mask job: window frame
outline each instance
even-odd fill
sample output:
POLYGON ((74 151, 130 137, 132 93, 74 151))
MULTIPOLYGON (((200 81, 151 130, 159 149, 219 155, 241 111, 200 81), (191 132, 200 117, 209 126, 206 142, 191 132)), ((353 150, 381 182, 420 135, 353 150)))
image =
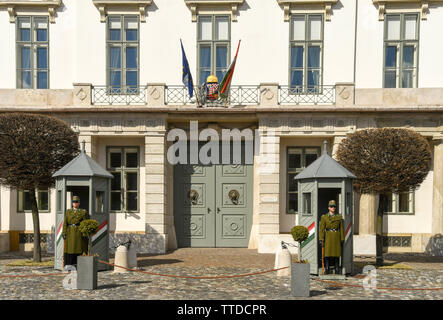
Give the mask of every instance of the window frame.
POLYGON ((288 79, 289 94, 302 94, 306 95, 313 94, 317 94, 322 92, 323 82, 324 77, 323 73, 324 53, 324 13, 297 13, 295 14, 291 14, 289 26, 290 27, 289 36, 289 55, 288 68, 289 72, 288 79), (320 55, 319 60, 320 68, 314 68, 319 70, 319 81, 318 88, 309 89, 308 84, 308 49, 312 44, 315 45, 319 44, 320 48, 320 55), (303 50, 303 66, 302 70, 303 74, 303 85, 300 91, 297 87, 293 87, 291 82, 293 70, 298 70, 301 68, 292 68, 292 48, 298 44, 302 44, 303 50), (320 40, 308 40, 310 28, 309 23, 309 16, 320 16, 321 25, 320 36, 320 40), (304 16, 305 30, 304 40, 293 40, 294 36, 294 31, 293 22, 296 17, 300 17, 304 16))
POLYGON ((394 193, 383 195, 386 197, 388 197, 388 199, 391 203, 390 205, 391 211, 383 211, 383 215, 415 215, 415 191, 410 191, 408 192, 409 196, 409 211, 407 212, 400 212, 399 209, 399 193, 394 193))
POLYGON ((420 14, 415 12, 406 12, 402 13, 389 13, 385 15, 383 35, 383 64, 382 87, 387 89, 385 80, 387 71, 395 71, 396 75, 395 84, 395 88, 418 88, 419 66, 419 53, 420 31, 420 14), (396 40, 387 40, 388 26, 388 22, 389 18, 395 16, 400 16, 400 39, 396 40), (405 39, 405 16, 416 16, 416 39, 405 39), (414 60, 414 66, 411 68, 407 68, 403 67, 403 49, 405 45, 414 45, 415 49, 414 60), (386 67, 386 48, 389 46, 396 46, 397 65, 394 67, 386 67), (409 70, 413 70, 413 87, 402 87, 402 80, 403 72, 409 70))
MULTIPOLYGON (((120 193, 120 210, 113 210, 111 200, 112 190, 110 190, 109 203, 109 211, 112 213, 140 213, 140 193, 141 195, 140 186, 140 146, 106 146, 106 167, 108 172, 112 173, 118 172, 121 174, 120 185, 121 186, 120 193), (127 200, 126 179, 126 173, 132 173, 137 172, 137 210, 127 210, 127 200), (125 155, 125 149, 136 149, 137 153, 137 168, 126 168, 125 155), (112 149, 120 149, 121 157, 121 167, 111 167, 110 155, 112 149)), ((136 192, 131 191, 132 194, 136 192)))
MULTIPOLYGON (((38 207, 39 205, 39 193, 47 192, 48 194, 48 208, 49 209, 45 210, 39 208, 38 211, 40 213, 50 213, 51 211, 51 193, 50 189, 44 190, 37 189, 36 191, 37 203, 38 207)), ((19 193, 23 193, 22 199, 25 200, 24 192, 25 193, 30 191, 28 190, 17 190, 16 195, 16 204, 17 204, 16 208, 16 212, 19 213, 31 213, 33 209, 26 209, 20 210, 20 198, 19 193)), ((24 208, 25 207, 25 203, 23 203, 22 207, 24 208)))
POLYGON ((131 94, 138 95, 140 90, 140 19, 140 15, 130 14, 114 14, 106 16, 106 85, 108 93, 117 95, 124 94, 131 94), (137 71, 137 84, 136 88, 128 87, 126 73, 128 69, 126 65, 126 49, 129 47, 137 47, 137 68, 129 68, 129 71, 137 71), (118 47, 121 49, 120 62, 120 68, 114 70, 121 70, 121 81, 120 87, 115 87, 111 86, 111 67, 110 48, 112 47, 118 47), (130 19, 137 18, 137 41, 126 41, 125 22, 128 17, 130 19), (120 18, 121 29, 120 30, 120 40, 110 40, 110 20, 114 18, 120 18))
POLYGON ((49 24, 50 25, 49 17, 41 15, 20 15, 15 18, 16 28, 15 26, 16 54, 16 89, 31 89, 42 90, 50 88, 50 32, 49 24), (35 21, 40 19, 45 19, 47 27, 46 41, 37 41, 36 36, 37 28, 35 28, 35 21), (20 30, 21 20, 25 19, 29 19, 30 23, 30 36, 29 41, 21 41, 20 30), (30 47, 30 68, 22 68, 21 55, 20 49, 23 47, 30 47), (37 48, 46 48, 46 68, 38 68, 37 63, 37 48), (37 79, 39 71, 44 71, 48 75, 46 80, 47 84, 46 88, 37 88, 38 83, 37 79), (22 83, 22 71, 28 71, 31 73, 30 82, 30 88, 23 88, 22 83))
POLYGON ((296 214, 300 213, 300 206, 303 204, 298 203, 297 211, 290 211, 289 208, 290 194, 296 194, 298 200, 298 195, 299 191, 290 191, 289 189, 290 181, 289 176, 292 174, 298 174, 306 168, 306 149, 317 149, 317 160, 321 155, 321 147, 315 146, 288 146, 286 149, 286 214, 296 214), (295 170, 290 170, 289 163, 289 157, 291 149, 301 149, 302 153, 301 154, 301 168, 295 168, 295 170))
MULTIPOLYGON (((226 14, 199 14, 197 17, 197 30, 196 34, 197 52, 197 62, 196 66, 197 72, 197 85, 200 86, 207 80, 205 79, 200 79, 201 73, 200 60, 201 62, 200 50, 201 46, 209 46, 211 50, 210 69, 210 75, 217 75, 216 56, 216 48, 219 46, 227 46, 227 60, 226 69, 224 72, 225 75, 231 63, 231 54, 230 56, 231 48, 231 16, 226 14), (212 35, 212 40, 200 40, 200 20, 206 17, 211 17, 212 35), (216 22, 217 18, 228 18, 228 40, 217 40, 216 37, 217 33, 216 22)), ((223 80, 222 79, 218 79, 219 83, 223 80)))

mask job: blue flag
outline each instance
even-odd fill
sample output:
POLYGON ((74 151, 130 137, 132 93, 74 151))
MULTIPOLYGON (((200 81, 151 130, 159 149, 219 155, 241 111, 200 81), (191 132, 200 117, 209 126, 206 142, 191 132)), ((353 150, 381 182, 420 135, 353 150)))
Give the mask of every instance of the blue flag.
POLYGON ((180 39, 181 44, 182 54, 182 79, 183 83, 188 89, 189 96, 192 98, 193 96, 193 83, 192 76, 190 71, 188 62, 182 43, 180 39))

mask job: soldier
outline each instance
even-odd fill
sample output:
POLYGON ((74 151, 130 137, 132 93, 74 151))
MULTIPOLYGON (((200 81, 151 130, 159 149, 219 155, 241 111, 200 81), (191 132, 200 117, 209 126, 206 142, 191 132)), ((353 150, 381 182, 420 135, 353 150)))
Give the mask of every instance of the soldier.
POLYGON ((322 247, 325 246, 324 260, 327 274, 331 273, 330 270, 331 266, 334 265, 334 273, 339 274, 342 272, 339 269, 339 259, 341 256, 341 250, 342 244, 344 240, 343 219, 341 215, 336 213, 336 204, 335 200, 330 200, 328 204, 328 208, 329 212, 321 216, 319 240, 322 247))
POLYGON ((88 244, 87 239, 83 237, 79 229, 80 222, 86 219, 89 219, 89 216, 86 210, 79 208, 80 204, 80 199, 78 196, 74 196, 72 202, 73 209, 68 209, 66 212, 64 221, 62 234, 65 242, 64 250, 65 258, 65 265, 77 265, 77 256, 87 252, 88 244))

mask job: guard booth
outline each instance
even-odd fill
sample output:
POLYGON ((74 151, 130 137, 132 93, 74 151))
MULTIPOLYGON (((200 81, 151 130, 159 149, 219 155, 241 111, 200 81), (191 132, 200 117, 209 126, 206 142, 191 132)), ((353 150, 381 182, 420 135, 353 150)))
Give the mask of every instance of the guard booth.
POLYGON ((303 259, 308 259, 310 266, 310 270, 311 274, 322 274, 322 249, 319 242, 320 220, 322 215, 328 213, 328 204, 329 200, 335 200, 337 205, 337 213, 342 215, 344 220, 343 226, 345 239, 342 250, 342 256, 340 259, 340 265, 342 268, 342 274, 353 273, 353 180, 357 177, 328 155, 327 150, 327 143, 325 140, 322 156, 293 178, 298 182, 299 224, 307 227, 309 231, 309 236, 307 240, 302 243, 302 251, 303 259))
MULTIPOLYGON (((80 196, 80 208, 87 210, 90 218, 97 220, 99 224, 99 228, 96 234, 91 237, 91 255, 97 254, 99 260, 109 261, 109 214, 110 192, 110 182, 113 176, 86 154, 84 143, 80 154, 53 175, 56 179, 56 224, 54 268, 58 270, 63 270, 64 242, 62 235, 64 218, 66 210, 72 208, 72 196, 80 196)), ((107 270, 108 266, 104 264, 98 263, 98 270, 107 270)))

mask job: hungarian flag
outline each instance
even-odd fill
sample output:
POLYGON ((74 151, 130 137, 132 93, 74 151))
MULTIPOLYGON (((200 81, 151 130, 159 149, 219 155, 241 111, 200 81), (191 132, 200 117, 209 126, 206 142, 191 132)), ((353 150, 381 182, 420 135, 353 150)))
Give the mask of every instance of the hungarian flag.
POLYGON ((226 73, 221 82, 219 87, 220 89, 220 96, 224 98, 225 98, 229 95, 229 91, 231 82, 233 75, 236 63, 236 61, 240 45, 241 40, 239 40, 238 47, 234 59, 226 73))

